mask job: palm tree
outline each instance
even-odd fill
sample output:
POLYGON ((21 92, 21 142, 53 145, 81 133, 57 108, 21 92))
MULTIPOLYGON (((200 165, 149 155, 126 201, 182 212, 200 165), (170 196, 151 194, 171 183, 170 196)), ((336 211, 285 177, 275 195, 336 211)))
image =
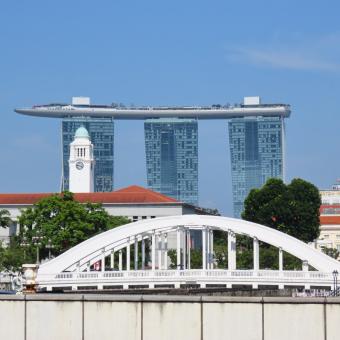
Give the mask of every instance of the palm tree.
POLYGON ((5 209, 1 209, 0 212, 0 227, 6 228, 7 227, 11 224, 12 220, 11 220, 9 211, 5 209))

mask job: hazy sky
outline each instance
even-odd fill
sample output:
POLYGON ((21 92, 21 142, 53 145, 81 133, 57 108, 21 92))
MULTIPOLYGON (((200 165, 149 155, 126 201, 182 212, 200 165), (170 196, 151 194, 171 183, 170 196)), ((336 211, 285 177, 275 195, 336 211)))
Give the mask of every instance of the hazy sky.
MULTIPOLYGON (((188 0, 88 1, 84 0, 32 1, 1 1, 0 10, 0 138, 1 146, 0 169, 0 192, 54 192, 59 190, 61 169, 60 121, 56 119, 24 117, 13 112, 12 108, 52 102, 69 102, 72 96, 90 96, 93 103, 109 104, 113 102, 141 105, 202 105, 218 103, 240 103, 244 96, 260 95, 265 103, 287 103, 292 105, 292 116, 287 121, 287 178, 302 177, 322 188, 328 188, 340 175, 339 143, 340 59, 340 2, 304 0, 266 1, 210 1, 188 0)), ((223 214, 232 215, 230 165, 226 121, 201 121, 199 125, 199 183, 200 205, 218 208, 223 214)), ((132 184, 145 185, 145 166, 143 122, 129 121, 117 121, 115 127, 115 189, 132 184)))

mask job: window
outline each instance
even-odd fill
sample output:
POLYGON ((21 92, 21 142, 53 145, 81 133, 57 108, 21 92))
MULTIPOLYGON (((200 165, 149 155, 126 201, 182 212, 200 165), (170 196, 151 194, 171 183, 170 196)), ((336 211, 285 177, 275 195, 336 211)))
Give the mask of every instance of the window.
POLYGON ((325 239, 329 239, 329 235, 328 234, 324 234, 326 235, 323 235, 324 240, 325 239))
POLYGON ((340 251, 340 244, 336 244, 336 247, 337 251, 340 251))

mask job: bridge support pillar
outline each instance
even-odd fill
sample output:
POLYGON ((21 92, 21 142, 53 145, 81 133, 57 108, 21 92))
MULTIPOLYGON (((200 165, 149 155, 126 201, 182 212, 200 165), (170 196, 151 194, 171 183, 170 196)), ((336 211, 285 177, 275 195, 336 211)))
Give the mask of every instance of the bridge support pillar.
POLYGON ((203 270, 207 269, 206 264, 207 261, 206 260, 207 251, 206 246, 206 227, 203 227, 202 232, 202 268, 203 270))
POLYGON ((138 270, 138 240, 137 236, 135 236, 134 243, 134 270, 138 270))
POLYGON ((229 230, 228 233, 228 269, 231 270, 236 270, 236 239, 235 234, 233 231, 229 230))
POLYGON ((142 246, 141 244, 142 248, 142 270, 145 270, 145 240, 143 234, 142 236, 142 242, 141 240, 142 246))
POLYGON ((80 261, 78 261, 76 265, 76 272, 79 273, 80 271, 80 261))
POLYGON ((158 269, 161 270, 162 268, 162 261, 163 245, 163 238, 162 234, 159 234, 158 237, 158 269))
POLYGON ((110 268, 113 269, 114 269, 114 257, 115 253, 114 250, 113 250, 110 255, 110 268))
POLYGON ((206 269, 210 269, 210 264, 209 266, 210 262, 209 263, 210 259, 210 252, 209 248, 210 244, 209 239, 209 228, 207 227, 205 231, 205 236, 206 248, 205 252, 206 256, 205 254, 206 262, 206 269))
POLYGON ((255 236, 253 239, 253 267, 254 271, 258 271, 259 269, 259 242, 257 238, 255 236))
POLYGON ((183 256, 183 260, 182 267, 184 270, 187 269, 187 264, 186 266, 187 258, 187 236, 186 229, 185 227, 182 231, 182 242, 183 256))
POLYGON ((127 239, 126 254, 126 270, 129 271, 130 271, 130 238, 127 239))
POLYGON ((163 267, 166 271, 168 268, 168 248, 167 233, 164 236, 164 264, 163 262, 164 267, 163 267))
POLYGON ((101 266, 100 268, 102 272, 105 272, 105 250, 103 247, 102 251, 102 255, 103 254, 101 258, 101 266))
POLYGON ((304 260, 303 259, 302 266, 302 271, 304 272, 308 272, 309 270, 309 266, 308 261, 304 260))
POLYGON ((122 250, 119 250, 119 271, 122 271, 123 266, 122 255, 122 250))
POLYGON ((210 242, 209 247, 209 269, 213 269, 213 231, 211 228, 209 231, 209 244, 210 242))
POLYGON ((153 230, 152 235, 152 254, 151 259, 152 257, 152 269, 154 272, 155 268, 156 263, 155 262, 156 258, 155 260, 156 250, 156 239, 155 230, 153 230))
POLYGON ((187 232, 187 269, 191 270, 191 242, 190 233, 190 229, 188 229, 187 232))
POLYGON ((281 247, 279 249, 279 271, 283 271, 283 251, 281 247))
POLYGON ((177 247, 176 251, 177 257, 177 268, 178 270, 182 269, 181 266, 181 235, 181 231, 179 227, 178 227, 176 232, 177 234, 177 247))

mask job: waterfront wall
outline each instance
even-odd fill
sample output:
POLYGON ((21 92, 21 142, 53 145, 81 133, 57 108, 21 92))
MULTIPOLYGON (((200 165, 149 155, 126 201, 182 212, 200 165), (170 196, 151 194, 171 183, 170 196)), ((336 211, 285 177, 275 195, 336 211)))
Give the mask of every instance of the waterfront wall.
POLYGON ((113 339, 126 340, 215 340, 227 339, 238 340, 303 340, 338 340, 340 332, 340 298, 280 298, 192 296, 158 296, 68 295, 38 295, 21 296, 0 296, 0 339, 21 340, 99 340, 113 339))

